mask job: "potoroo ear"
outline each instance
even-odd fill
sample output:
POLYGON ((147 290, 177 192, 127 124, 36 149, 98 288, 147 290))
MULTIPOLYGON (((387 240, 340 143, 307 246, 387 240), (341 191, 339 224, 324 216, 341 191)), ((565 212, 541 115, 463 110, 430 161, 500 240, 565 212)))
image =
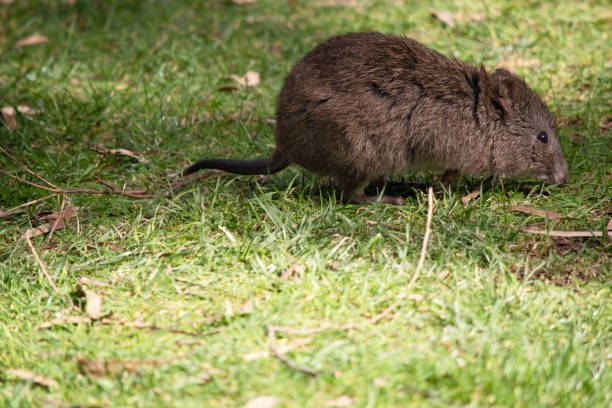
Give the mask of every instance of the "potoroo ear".
POLYGON ((492 76, 496 79, 497 87, 497 92, 493 96, 498 105, 502 108, 504 116, 511 116, 519 110, 523 88, 521 80, 519 79, 508 71, 504 69, 497 69, 492 76))

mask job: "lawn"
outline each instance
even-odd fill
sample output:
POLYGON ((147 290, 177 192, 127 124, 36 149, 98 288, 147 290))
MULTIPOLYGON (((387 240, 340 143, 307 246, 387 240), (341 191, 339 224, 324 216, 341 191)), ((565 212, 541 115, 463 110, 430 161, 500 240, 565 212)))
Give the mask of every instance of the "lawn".
POLYGON ((607 226, 612 216, 612 7, 607 1, 274 1, 0 1, 0 148, 0 265, 0 407, 194 406, 229 407, 609 407, 612 403, 612 279, 607 226), (179 184, 165 176, 202 157, 263 158, 272 152, 275 99, 290 68, 310 49, 331 35, 371 30, 408 35, 441 52, 492 69, 501 65, 517 72, 545 99, 558 121, 558 132, 569 166, 571 183, 556 188, 529 180, 496 182, 487 189, 477 177, 465 177, 443 187, 436 173, 405 174, 404 180, 432 185, 434 205, 430 208, 426 186, 404 189, 405 206, 337 203, 339 192, 329 180, 295 167, 265 178, 202 171, 179 184), (590 237, 564 237, 529 233, 526 229, 582 232, 590 237), (259 74, 260 83, 246 87, 238 81, 250 70, 259 74), (432 232, 423 251, 429 209, 432 232), (470 201, 462 198, 483 186, 470 201))

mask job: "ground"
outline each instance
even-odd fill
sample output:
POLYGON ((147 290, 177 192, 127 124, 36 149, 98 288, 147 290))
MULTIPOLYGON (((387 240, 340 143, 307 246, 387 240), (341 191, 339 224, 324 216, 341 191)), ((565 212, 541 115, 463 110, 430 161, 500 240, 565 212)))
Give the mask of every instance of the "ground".
POLYGON ((471 406, 496 407, 606 407, 612 405, 612 293, 608 225, 612 216, 612 101, 610 34, 612 7, 605 1, 542 2, 398 1, 58 1, 0 1, 0 103, 4 118, 0 129, 0 255, 0 406, 56 406, 393 407, 471 406), (414 277, 422 250, 429 206, 426 187, 404 190, 405 206, 338 204, 334 184, 295 166, 270 177, 246 177, 204 172, 179 186, 165 176, 205 156, 241 158, 265 157, 272 151, 275 99, 291 66, 318 42, 338 33, 373 30, 410 36, 443 53, 491 68, 504 66, 517 72, 545 99, 558 121, 558 133, 569 164, 571 184, 553 188, 527 180, 494 184, 466 203, 461 199, 482 184, 479 178, 460 178, 444 189, 437 174, 407 174, 403 180, 432 185, 435 203, 423 266, 414 277), (552 236, 529 233, 525 229, 593 232, 591 237, 552 236), (259 83, 240 84, 248 70, 259 74, 259 83), (292 329, 270 333, 269 325, 292 329))

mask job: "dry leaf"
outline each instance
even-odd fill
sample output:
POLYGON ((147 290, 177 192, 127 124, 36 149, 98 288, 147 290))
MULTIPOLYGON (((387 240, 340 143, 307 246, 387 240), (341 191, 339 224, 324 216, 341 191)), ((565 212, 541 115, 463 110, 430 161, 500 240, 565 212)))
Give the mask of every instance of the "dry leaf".
POLYGON ((486 14, 482 13, 472 13, 468 15, 471 20, 474 21, 478 22, 486 20, 487 17, 486 14))
POLYGON ((24 238, 28 239, 44 234, 51 232, 52 233, 57 230, 63 229, 68 222, 72 218, 77 214, 79 207, 68 205, 58 214, 51 214, 44 217, 46 219, 52 219, 53 221, 41 225, 35 228, 31 228, 26 230, 24 234, 24 238))
POLYGON ((3 117, 10 131, 13 131, 17 129, 17 125, 16 116, 14 108, 10 107, 5 107, 1 109, 2 118, 3 117))
POLYGON ((207 363, 202 363, 201 365, 204 370, 205 370, 212 375, 223 376, 227 375, 226 374, 223 370, 217 368, 207 363))
POLYGON ((515 58, 510 58, 503 61, 498 64, 502 67, 508 68, 510 71, 514 71, 517 68, 527 67, 531 67, 540 65, 540 61, 537 58, 525 59, 518 57, 513 57, 515 58))
POLYGON ((248 300, 236 309, 236 312, 240 314, 249 314, 253 312, 253 300, 248 300))
POLYGON ((61 210, 60 214, 54 216, 53 213, 50 217, 55 219, 51 226, 50 234, 53 234, 55 230, 63 229, 70 219, 76 216, 79 207, 75 207, 70 204, 61 210))
POLYGON ((78 86, 80 84, 80 80, 74 77, 73 76, 70 80, 70 83, 74 86, 78 86))
POLYGON ((0 4, 9 4, 13 3, 14 0, 0 0, 0 4))
MULTIPOLYGON (((18 111, 23 114, 34 115, 39 113, 40 111, 31 107, 32 106, 24 105, 19 105, 16 107, 18 111)), ((15 115, 15 109, 11 106, 6 106, 2 108, 3 115, 6 111, 6 114, 13 116, 15 115)))
POLYGON ((257 86, 260 82, 260 75, 258 72, 252 71, 247 71, 245 75, 242 77, 240 77, 236 75, 231 75, 230 77, 241 84, 245 86, 252 86, 250 87, 257 86))
POLYGON ((39 110, 27 105, 18 105, 17 108, 18 111, 23 114, 31 115, 35 115, 41 112, 39 110))
POLYGON ((332 407, 347 407, 352 405, 355 401, 355 399, 351 397, 344 395, 343 395, 333 400, 331 400, 326 402, 325 406, 332 407))
POLYGON ((82 286, 90 286, 105 287, 110 286, 110 284, 106 282, 94 279, 87 276, 81 276, 77 281, 78 284, 82 286))
POLYGON ((23 39, 22 39, 17 42, 17 46, 28 46, 46 42, 48 41, 47 37, 39 35, 40 34, 35 34, 23 39))
POLYGON ((126 156, 132 158, 141 163, 146 163, 148 162, 141 153, 134 152, 124 148, 113 149, 109 149, 104 147, 100 145, 96 145, 92 147, 92 150, 105 154, 110 154, 121 155, 126 156))
POLYGON ((54 249, 58 247, 58 244, 56 243, 51 243, 53 244, 44 245, 40 245, 40 248, 43 249, 54 249))
POLYGON ((176 342, 177 345, 185 346, 192 345, 198 345, 203 343, 203 340, 191 338, 186 338, 178 340, 176 342))
POLYGON ((82 357, 78 357, 77 362, 79 372, 83 375, 99 378, 110 374, 114 376, 118 374, 118 372, 110 372, 114 367, 107 367, 104 361, 96 360, 89 360, 82 357))
POLYGON ((537 58, 525 59, 518 57, 517 57, 515 61, 515 66, 518 67, 527 67, 540 65, 540 61, 537 58))
MULTIPOLYGON (((91 360, 87 359, 82 356, 77 357, 77 361, 79 372, 83 375, 87 375, 93 377, 118 376, 124 372, 128 372, 136 375, 140 375, 136 362, 129 360, 117 360, 113 359, 105 360, 91 360)), ((147 364, 146 360, 145 362, 141 362, 141 364, 147 364)))
POLYGON ((245 21, 249 24, 258 23, 262 23, 268 21, 269 19, 265 17, 261 16, 248 16, 245 21))
POLYGON ((139 318, 133 321, 119 322, 123 325, 127 327, 144 328, 148 328, 152 327, 152 325, 139 318))
POLYGON ((281 279, 285 280, 294 275, 296 275, 300 277, 304 274, 305 270, 304 266, 300 264, 294 263, 293 265, 282 273, 280 277, 281 279))
POLYGON ((233 3, 238 4, 245 4, 254 3, 258 0, 232 0, 233 3))
POLYGON ((389 385, 389 381, 386 378, 382 377, 378 377, 373 380, 373 386, 376 388, 380 388, 385 387, 389 385))
POLYGON ((612 129, 612 117, 603 117, 600 122, 600 134, 605 133, 610 130, 612 129))
POLYGON ((236 313, 243 314, 247 314, 252 313, 254 309, 253 306, 256 302, 262 299, 268 299, 270 296, 270 294, 264 294, 254 297, 253 299, 249 299, 236 309, 236 313))
POLYGON ((68 323, 72 324, 91 323, 92 321, 88 316, 82 316, 75 315, 73 316, 59 316, 49 321, 43 323, 37 326, 36 329, 37 330, 45 329, 51 327, 61 325, 68 323))
POLYGON ((272 396, 267 396, 259 396, 254 398, 250 400, 245 404, 245 408, 274 408, 278 403, 278 399, 272 396))
POLYGON ((107 241, 101 241, 97 242, 97 245, 102 246, 106 246, 112 249, 120 252, 123 251, 121 247, 117 244, 113 242, 107 241))
POLYGON ((25 231, 24 235, 22 236, 26 239, 29 239, 36 236, 41 235, 48 233, 51 229, 48 223, 35 228, 31 228, 25 231))
POLYGON ((224 315, 227 317, 231 317, 234 313, 233 307, 231 302, 229 299, 225 299, 225 310, 224 315))
POLYGON ((7 369, 4 374, 12 376, 25 380, 32 381, 37 384, 50 388, 57 388, 60 386, 56 380, 44 377, 36 374, 30 371, 21 369, 7 369))
POLYGON ((450 11, 446 10, 436 10, 430 9, 429 12, 439 20, 450 27, 453 28, 455 27, 454 17, 452 13, 450 11))
POLYGON ((461 198, 462 203, 465 205, 466 205, 473 199, 477 198, 480 194, 480 188, 477 188, 470 193, 462 197, 461 198))
POLYGON ((102 316, 101 308, 102 304, 102 297, 93 291, 92 290, 84 289, 86 300, 86 312, 89 317, 93 320, 99 320, 102 316))
POLYGON ((556 220, 563 218, 563 215, 557 212, 553 211, 544 210, 538 209, 528 205, 516 205, 512 206, 508 206, 506 210, 513 212, 520 212, 545 218, 556 220))
POLYGON ((246 362, 267 358, 269 357, 269 351, 267 350, 259 350, 261 351, 256 351, 242 354, 240 357, 246 362))
POLYGON ((315 2, 311 4, 311 7, 319 7, 323 8, 328 7, 354 7, 358 5, 356 0, 332 0, 330 1, 323 1, 315 2))
POLYGON ((608 223, 606 228, 608 231, 612 231, 612 218, 611 218, 608 223))

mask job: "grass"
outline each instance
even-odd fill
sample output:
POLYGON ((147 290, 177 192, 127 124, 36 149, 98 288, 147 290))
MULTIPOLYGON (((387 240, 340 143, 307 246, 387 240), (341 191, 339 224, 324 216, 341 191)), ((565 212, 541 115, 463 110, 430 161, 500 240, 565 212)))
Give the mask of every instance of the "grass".
MULTIPOLYGON (((565 219, 544 221, 546 229, 603 231, 611 215, 612 90, 609 29, 612 9, 605 1, 546 2, 540 1, 445 2, 355 1, 352 7, 319 7, 304 1, 281 2, 261 0, 240 6, 229 1, 125 1, 91 2, 36 1, 0 4, 0 106, 28 105, 40 111, 37 115, 17 114, 17 130, 0 125, 0 145, 45 178, 64 188, 102 189, 93 176, 129 189, 147 188, 155 197, 141 200, 115 195, 70 194, 79 215, 65 228, 32 240, 61 294, 83 306, 82 286, 103 296, 103 321, 38 327, 60 315, 79 315, 49 286, 25 241, 24 232, 62 205, 58 197, 0 220, 0 406, 242 406, 259 395, 275 396, 279 406, 332 406, 343 395, 356 407, 408 406, 607 407, 612 403, 612 322, 609 238, 569 239, 530 235, 500 225, 522 226, 543 221, 538 217, 506 211, 509 205, 522 204, 563 213, 565 219), (463 178, 444 192, 432 174, 407 175, 407 179, 434 183, 438 192, 425 266, 405 301, 387 319, 349 331, 331 330, 304 336, 278 334, 277 345, 291 347, 286 355, 298 364, 323 371, 312 378, 267 355, 266 325, 306 328, 363 321, 387 308, 405 288, 417 264, 425 226, 427 197, 417 190, 406 196, 406 206, 338 205, 331 184, 296 167, 265 179, 217 174, 168 194, 164 175, 204 156, 263 157, 272 151, 275 98, 290 67, 315 44, 336 33, 369 30, 407 34, 446 54, 491 67, 508 63, 544 97, 559 120, 559 133, 573 181, 562 188, 540 187, 525 195, 522 182, 499 183, 465 206, 459 199, 480 181, 463 178), (260 72, 262 80, 257 87, 226 92, 216 89, 249 70, 260 72), (147 163, 90 150, 93 145, 142 151, 147 163), (49 388, 15 376, 9 369, 25 369, 59 383, 49 388), (453 11, 457 26, 449 28, 429 15, 432 8, 453 11), (16 42, 35 33, 48 37, 47 43, 21 47, 16 42), (292 268, 295 274, 283 280, 280 274, 292 268)), ((0 208, 4 210, 47 195, 44 191, 0 175, 0 208)), ((0 154, 0 169, 36 181, 5 156, 0 154)))

